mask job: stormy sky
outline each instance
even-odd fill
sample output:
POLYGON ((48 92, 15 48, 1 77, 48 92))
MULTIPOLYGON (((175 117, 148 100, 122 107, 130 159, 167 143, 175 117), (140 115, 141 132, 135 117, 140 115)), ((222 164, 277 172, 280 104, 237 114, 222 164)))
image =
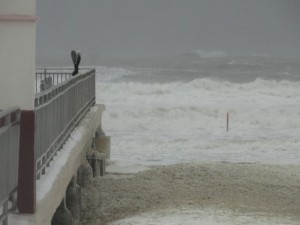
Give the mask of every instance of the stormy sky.
POLYGON ((252 54, 285 57, 300 57, 300 0, 294 0, 83 0, 37 0, 37 14, 40 18, 37 25, 37 63, 47 62, 51 59, 69 57, 71 49, 80 49, 83 55, 91 61, 103 58, 124 57, 134 58, 149 57, 159 57, 197 51, 208 53, 213 52, 223 52, 229 55, 243 55, 252 54))

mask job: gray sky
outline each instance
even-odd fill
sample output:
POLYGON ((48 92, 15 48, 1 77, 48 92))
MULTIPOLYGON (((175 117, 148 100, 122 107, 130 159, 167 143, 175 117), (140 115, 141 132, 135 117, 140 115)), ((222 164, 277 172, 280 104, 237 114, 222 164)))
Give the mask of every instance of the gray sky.
POLYGON ((291 57, 300 57, 300 0, 294 0, 83 0, 37 0, 37 13, 40 18, 37 27, 37 56, 39 61, 47 57, 69 55, 71 49, 80 49, 84 55, 97 58, 110 56, 127 57, 151 57, 171 55, 193 51, 201 49, 207 51, 223 51, 230 55, 251 54, 291 57))

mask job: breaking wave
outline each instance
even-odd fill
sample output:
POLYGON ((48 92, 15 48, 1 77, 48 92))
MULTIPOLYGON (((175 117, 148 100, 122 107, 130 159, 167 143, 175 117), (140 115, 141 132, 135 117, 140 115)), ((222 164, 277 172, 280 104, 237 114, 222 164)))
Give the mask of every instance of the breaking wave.
POLYGON ((127 82, 113 82, 97 81, 97 102, 106 104, 106 111, 104 117, 104 129, 115 138, 111 145, 116 158, 133 160, 137 162, 158 163, 162 164, 196 160, 258 162, 275 161, 292 162, 299 161, 299 157, 295 157, 300 146, 300 82, 282 81, 268 81, 260 79, 247 83, 232 83, 228 81, 215 80, 208 78, 196 79, 189 82, 155 83, 127 82), (229 132, 226 132, 226 116, 229 112, 229 132))

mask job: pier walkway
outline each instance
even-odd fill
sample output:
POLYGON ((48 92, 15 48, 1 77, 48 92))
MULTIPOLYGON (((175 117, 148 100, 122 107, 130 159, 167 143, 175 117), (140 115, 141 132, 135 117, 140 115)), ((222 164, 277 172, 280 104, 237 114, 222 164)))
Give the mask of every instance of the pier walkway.
POLYGON ((104 135, 101 126, 101 120, 105 105, 95 105, 95 70, 88 70, 73 77, 68 71, 53 71, 44 69, 42 72, 36 71, 36 82, 35 109, 26 111, 17 107, 0 111, 0 225, 12 225, 25 224, 42 225, 58 224, 57 215, 58 211, 70 213, 69 223, 63 224, 78 224, 80 220, 80 188, 87 170, 91 169, 87 161, 88 157, 88 152, 92 151, 95 145, 95 135, 104 135), (73 195, 66 194, 71 191, 73 195))

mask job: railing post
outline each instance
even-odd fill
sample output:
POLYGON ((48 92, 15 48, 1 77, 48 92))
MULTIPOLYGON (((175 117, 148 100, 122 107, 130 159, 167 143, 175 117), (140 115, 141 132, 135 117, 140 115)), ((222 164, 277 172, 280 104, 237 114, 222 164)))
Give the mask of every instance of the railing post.
POLYGON ((35 151, 34 147, 35 131, 35 115, 34 111, 30 110, 26 111, 21 111, 20 132, 19 155, 19 165, 18 188, 18 200, 17 205, 20 213, 25 214, 31 214, 35 213, 36 209, 36 184, 35 151))
POLYGON ((48 70, 44 69, 44 81, 46 79, 47 71, 48 70))

